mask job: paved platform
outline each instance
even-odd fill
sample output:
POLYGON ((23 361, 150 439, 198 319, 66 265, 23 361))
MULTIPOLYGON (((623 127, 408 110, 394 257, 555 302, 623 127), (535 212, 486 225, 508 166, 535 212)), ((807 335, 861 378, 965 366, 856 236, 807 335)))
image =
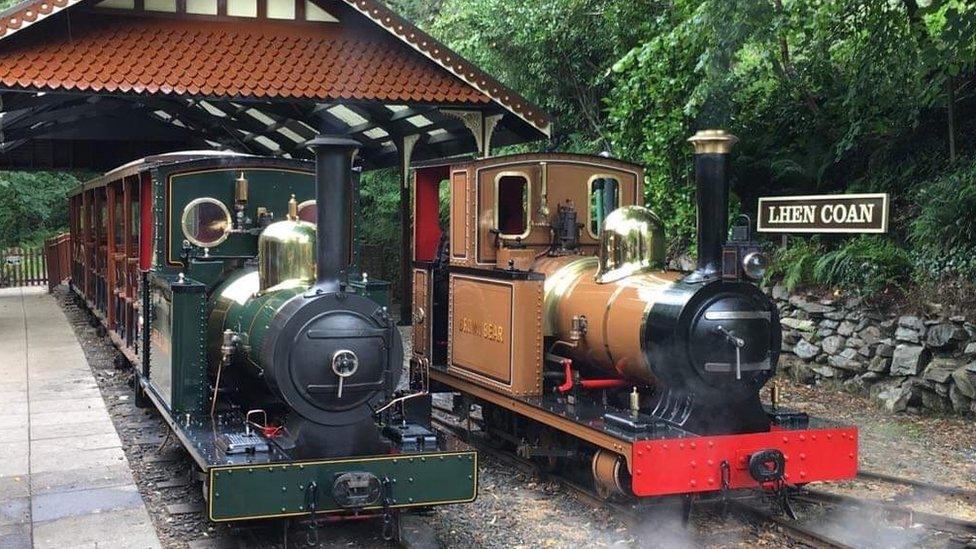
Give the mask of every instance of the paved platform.
POLYGON ((133 479, 120 441, 81 348, 61 309, 44 288, 0 289, 0 467, 0 549, 39 548, 156 548, 161 546, 133 479))

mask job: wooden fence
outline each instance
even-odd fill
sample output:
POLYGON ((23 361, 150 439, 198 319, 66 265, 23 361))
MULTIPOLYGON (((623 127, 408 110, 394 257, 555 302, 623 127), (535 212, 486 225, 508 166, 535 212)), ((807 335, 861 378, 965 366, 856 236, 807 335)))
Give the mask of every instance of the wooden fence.
POLYGON ((0 251, 0 288, 47 285, 48 278, 47 273, 47 263, 43 248, 25 248, 15 247, 0 251))
POLYGON ((55 287, 68 280, 71 275, 71 238, 69 233, 64 233, 45 241, 45 258, 47 265, 47 280, 49 291, 53 291, 55 287))
POLYGON ((49 292, 63 282, 70 276, 70 234, 63 234, 46 240, 43 248, 27 248, 15 247, 0 251, 0 288, 32 286, 48 286, 49 292))

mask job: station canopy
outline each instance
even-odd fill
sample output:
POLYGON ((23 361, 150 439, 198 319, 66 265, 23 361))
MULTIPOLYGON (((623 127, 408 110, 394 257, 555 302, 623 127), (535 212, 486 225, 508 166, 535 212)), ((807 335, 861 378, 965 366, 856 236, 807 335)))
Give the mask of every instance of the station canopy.
POLYGON ((216 149, 295 158, 312 157, 308 143, 319 133, 346 135, 363 143, 361 158, 368 169, 471 153, 486 154, 491 147, 537 140, 549 136, 550 121, 544 112, 375 0, 27 0, 0 13, 0 169, 72 169, 104 171, 143 156, 179 150, 216 149))

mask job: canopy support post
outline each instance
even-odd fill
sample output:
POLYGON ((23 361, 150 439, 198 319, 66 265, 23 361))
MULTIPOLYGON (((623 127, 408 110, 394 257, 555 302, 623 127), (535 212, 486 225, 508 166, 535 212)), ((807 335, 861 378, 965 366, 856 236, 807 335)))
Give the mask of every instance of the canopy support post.
POLYGON ((401 233, 400 242, 401 246, 400 269, 400 325, 412 325, 412 259, 413 255, 412 230, 412 197, 410 181, 410 164, 413 151, 419 139, 420 135, 408 135, 399 137, 395 142, 399 157, 400 181, 400 219, 401 233))

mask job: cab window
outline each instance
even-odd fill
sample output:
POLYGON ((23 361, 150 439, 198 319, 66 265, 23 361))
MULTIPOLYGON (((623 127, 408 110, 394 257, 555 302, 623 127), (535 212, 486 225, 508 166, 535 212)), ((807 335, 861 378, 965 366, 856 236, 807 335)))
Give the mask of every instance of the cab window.
POLYGON ((496 228, 503 237, 516 237, 523 236, 528 230, 528 211, 529 181, 526 176, 518 174, 503 174, 497 179, 496 196, 496 228))
POLYGON ((591 179, 589 183, 588 231, 593 238, 598 238, 602 229, 603 220, 620 205, 620 185, 617 179, 610 176, 600 175, 591 179))

